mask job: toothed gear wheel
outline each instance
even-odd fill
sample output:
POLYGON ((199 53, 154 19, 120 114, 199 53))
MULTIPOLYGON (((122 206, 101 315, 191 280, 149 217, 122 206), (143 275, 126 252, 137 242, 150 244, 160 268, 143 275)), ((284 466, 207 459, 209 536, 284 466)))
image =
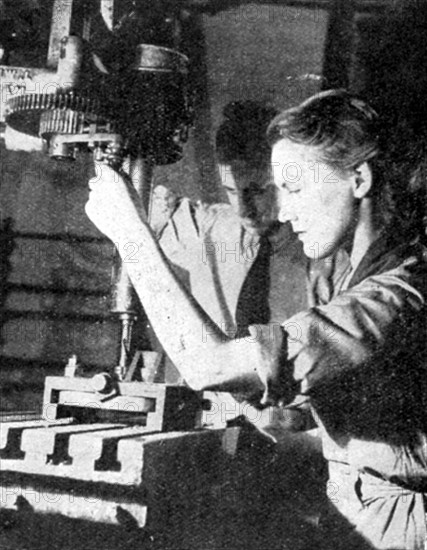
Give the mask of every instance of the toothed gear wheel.
POLYGON ((102 115, 99 101, 73 93, 65 93, 41 94, 25 94, 9 99, 7 105, 6 122, 17 131, 35 136, 47 137, 54 133, 69 133, 78 134, 88 132, 88 126, 96 124, 97 129, 104 129, 108 123, 102 115))

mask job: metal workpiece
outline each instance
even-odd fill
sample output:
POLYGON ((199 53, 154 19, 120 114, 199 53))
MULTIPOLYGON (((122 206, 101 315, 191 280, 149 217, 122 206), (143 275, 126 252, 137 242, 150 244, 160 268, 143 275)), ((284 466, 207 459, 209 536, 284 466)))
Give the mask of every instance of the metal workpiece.
POLYGON ((0 455, 2 472, 18 472, 50 478, 64 478, 136 486, 143 484, 145 447, 153 441, 155 446, 161 445, 160 441, 168 441, 199 433, 201 413, 203 402, 201 395, 185 387, 137 382, 122 382, 114 379, 107 373, 101 373, 91 377, 46 377, 43 411, 43 418, 25 421, 0 422, 0 455))

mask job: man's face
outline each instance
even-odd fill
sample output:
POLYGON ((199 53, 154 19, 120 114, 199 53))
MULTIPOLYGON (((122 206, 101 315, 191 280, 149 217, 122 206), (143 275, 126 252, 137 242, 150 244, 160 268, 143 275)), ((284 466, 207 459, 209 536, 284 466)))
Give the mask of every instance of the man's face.
POLYGON ((269 176, 268 171, 264 168, 256 168, 249 166, 245 161, 237 160, 227 164, 219 164, 219 169, 222 185, 225 190, 231 206, 246 230, 250 232, 262 234, 267 231, 276 218, 275 197, 276 192, 274 186, 269 181, 269 176))
POLYGON ((330 255, 340 247, 352 240, 356 219, 356 201, 353 190, 355 176, 350 172, 346 174, 318 160, 318 152, 316 148, 296 143, 283 139, 275 144, 272 151, 272 165, 274 181, 278 191, 279 220, 283 222, 290 221, 294 230, 302 242, 306 256, 313 259, 320 259, 330 255))

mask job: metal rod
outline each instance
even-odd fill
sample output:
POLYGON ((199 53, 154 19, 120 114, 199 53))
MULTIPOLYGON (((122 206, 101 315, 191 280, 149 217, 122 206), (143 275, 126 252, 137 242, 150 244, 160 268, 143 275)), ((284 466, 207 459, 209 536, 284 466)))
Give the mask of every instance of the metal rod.
MULTIPOLYGON (((116 377, 120 380, 124 379, 128 367, 133 325, 137 318, 138 300, 124 263, 120 261, 120 264, 116 264, 116 277, 112 291, 113 297, 112 311, 118 313, 122 325, 121 334, 119 361, 115 371, 116 377)), ((129 175, 134 186, 140 198, 145 211, 149 212, 150 208, 153 165, 151 161, 140 157, 130 160, 129 167, 129 175)))

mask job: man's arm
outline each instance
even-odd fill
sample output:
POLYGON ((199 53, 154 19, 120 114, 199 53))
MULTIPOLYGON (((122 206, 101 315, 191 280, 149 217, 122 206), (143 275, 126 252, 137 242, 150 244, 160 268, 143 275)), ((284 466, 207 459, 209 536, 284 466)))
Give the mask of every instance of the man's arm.
POLYGON ((137 293, 158 337, 164 348, 189 385, 197 390, 208 389, 243 392, 252 395, 263 391, 262 373, 271 369, 277 357, 275 349, 279 349, 278 335, 269 342, 260 343, 256 337, 234 340, 229 338, 212 322, 179 282, 157 243, 147 223, 138 198, 131 185, 108 166, 101 166, 98 170, 98 177, 90 181, 90 196, 86 208, 87 215, 99 229, 116 244, 137 293))

